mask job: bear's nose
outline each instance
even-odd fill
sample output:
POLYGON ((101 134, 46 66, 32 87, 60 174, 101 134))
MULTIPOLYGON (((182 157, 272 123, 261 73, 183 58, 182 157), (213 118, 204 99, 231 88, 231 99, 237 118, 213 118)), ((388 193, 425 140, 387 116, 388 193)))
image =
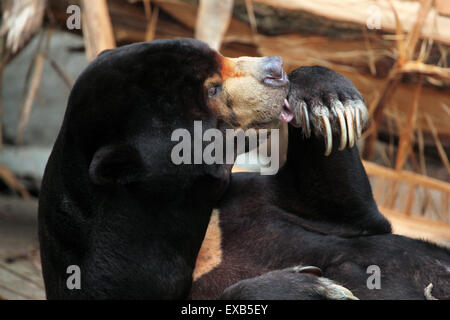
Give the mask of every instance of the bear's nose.
POLYGON ((283 67, 282 58, 278 56, 273 56, 271 57, 266 57, 264 63, 265 63, 264 68, 264 73, 266 78, 272 78, 276 79, 281 78, 283 70, 282 65, 283 67))
POLYGON ((287 84, 288 80, 283 68, 283 61, 281 57, 277 56, 268 57, 264 58, 263 63, 263 82, 268 85, 273 86, 282 86, 287 84))

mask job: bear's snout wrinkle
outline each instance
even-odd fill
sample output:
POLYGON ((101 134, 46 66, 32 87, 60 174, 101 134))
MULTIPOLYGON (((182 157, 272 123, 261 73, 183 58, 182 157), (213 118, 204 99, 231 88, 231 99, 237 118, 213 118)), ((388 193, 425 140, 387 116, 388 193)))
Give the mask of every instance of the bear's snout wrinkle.
POLYGON ((272 56, 270 57, 265 57, 262 64, 263 72, 262 72, 264 84, 275 87, 282 86, 286 86, 289 82, 286 74, 283 68, 283 61, 281 57, 277 56, 272 56))

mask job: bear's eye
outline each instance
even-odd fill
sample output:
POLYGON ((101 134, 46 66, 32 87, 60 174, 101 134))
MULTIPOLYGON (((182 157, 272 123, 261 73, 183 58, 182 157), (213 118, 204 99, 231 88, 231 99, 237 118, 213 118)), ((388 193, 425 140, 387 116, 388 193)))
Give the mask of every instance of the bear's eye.
POLYGON ((209 98, 213 98, 214 97, 220 92, 221 88, 221 84, 216 84, 212 86, 208 89, 208 94, 209 98))

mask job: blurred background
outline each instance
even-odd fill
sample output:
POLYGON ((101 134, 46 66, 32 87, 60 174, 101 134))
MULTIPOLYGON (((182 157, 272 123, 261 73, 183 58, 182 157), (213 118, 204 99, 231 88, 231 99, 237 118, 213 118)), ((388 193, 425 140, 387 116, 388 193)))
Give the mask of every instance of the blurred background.
MULTIPOLYGON (((396 233, 434 241, 450 247, 449 181, 450 119, 450 0, 157 0, 0 0, 0 299, 45 299, 40 269, 37 235, 37 199, 44 168, 62 121, 71 87, 79 74, 100 51, 131 43, 156 39, 189 37, 203 40, 226 56, 263 56, 278 55, 283 57, 286 71, 305 65, 324 65, 350 78, 364 95, 372 118, 370 128, 358 143, 380 210, 390 219, 396 233)), ((236 166, 235 171, 255 169, 236 166)))

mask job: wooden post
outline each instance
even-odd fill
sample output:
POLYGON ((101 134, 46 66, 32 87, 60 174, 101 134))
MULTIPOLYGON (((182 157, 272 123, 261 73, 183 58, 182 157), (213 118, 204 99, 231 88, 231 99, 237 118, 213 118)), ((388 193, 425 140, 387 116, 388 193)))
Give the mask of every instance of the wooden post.
POLYGON ((155 36, 156 28, 158 20, 159 14, 159 7, 155 6, 153 12, 150 5, 150 0, 144 0, 144 4, 145 14, 147 21, 147 25, 145 33, 145 41, 150 41, 154 40, 155 36))
POLYGON ((419 101, 422 85, 422 76, 419 76, 419 82, 414 93, 412 105, 408 113, 407 118, 406 124, 404 128, 400 133, 400 138, 397 153, 397 157, 395 165, 395 169, 399 171, 403 169, 404 163, 406 162, 411 145, 411 141, 414 129, 417 116, 419 101))
POLYGON ((115 48, 116 45, 107 5, 106 0, 94 0, 96 1, 81 0, 82 10, 82 29, 84 37, 86 49, 86 55, 88 60, 91 61, 103 50, 115 48))
POLYGON ((195 38, 208 43, 211 48, 219 50, 222 42, 223 37, 228 28, 231 18, 233 6, 233 0, 200 0, 197 17, 195 31, 195 38))

